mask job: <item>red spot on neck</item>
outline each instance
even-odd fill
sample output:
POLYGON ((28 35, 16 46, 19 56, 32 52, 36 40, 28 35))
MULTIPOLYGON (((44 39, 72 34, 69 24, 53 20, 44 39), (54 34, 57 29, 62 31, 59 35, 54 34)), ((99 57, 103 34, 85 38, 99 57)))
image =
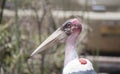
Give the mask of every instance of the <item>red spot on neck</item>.
POLYGON ((86 59, 82 58, 81 59, 80 57, 79 62, 84 65, 88 63, 87 62, 86 59))

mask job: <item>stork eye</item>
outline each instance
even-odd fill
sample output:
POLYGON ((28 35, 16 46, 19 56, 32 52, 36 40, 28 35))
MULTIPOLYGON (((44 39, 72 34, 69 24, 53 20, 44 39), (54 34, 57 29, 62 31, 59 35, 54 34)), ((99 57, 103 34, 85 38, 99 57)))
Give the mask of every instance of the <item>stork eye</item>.
POLYGON ((67 28, 71 28, 71 23, 69 22, 67 23, 66 23, 65 27, 67 28))
POLYGON ((64 24, 63 25, 61 28, 62 32, 63 31, 68 35, 72 34, 71 33, 71 31, 72 23, 70 22, 68 22, 64 24))

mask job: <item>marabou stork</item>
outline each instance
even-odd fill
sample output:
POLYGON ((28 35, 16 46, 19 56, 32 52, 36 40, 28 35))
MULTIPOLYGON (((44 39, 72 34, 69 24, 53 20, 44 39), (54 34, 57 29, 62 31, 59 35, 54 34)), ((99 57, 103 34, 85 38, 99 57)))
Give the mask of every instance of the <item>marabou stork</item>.
POLYGON ((96 73, 93 68, 92 63, 87 59, 83 58, 79 58, 76 50, 77 40, 78 37, 82 30, 82 23, 76 18, 72 19, 71 19, 67 21, 59 28, 52 34, 40 45, 38 47, 31 55, 32 56, 36 54, 37 54, 37 53, 49 48, 50 47, 61 41, 64 41, 65 43, 65 54, 64 65, 63 74, 96 74, 96 73))

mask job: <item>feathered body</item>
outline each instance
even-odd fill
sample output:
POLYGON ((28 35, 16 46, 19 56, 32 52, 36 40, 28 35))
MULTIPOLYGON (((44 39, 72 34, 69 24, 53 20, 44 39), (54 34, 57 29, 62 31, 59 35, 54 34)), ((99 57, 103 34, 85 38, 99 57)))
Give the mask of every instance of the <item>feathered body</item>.
POLYGON ((63 74, 96 74, 96 73, 93 68, 92 64, 88 59, 82 58, 78 59, 80 58, 77 58, 71 61, 65 66, 63 70, 63 74), (87 63, 86 64, 82 64, 80 61, 80 59, 82 59, 86 61, 87 63))

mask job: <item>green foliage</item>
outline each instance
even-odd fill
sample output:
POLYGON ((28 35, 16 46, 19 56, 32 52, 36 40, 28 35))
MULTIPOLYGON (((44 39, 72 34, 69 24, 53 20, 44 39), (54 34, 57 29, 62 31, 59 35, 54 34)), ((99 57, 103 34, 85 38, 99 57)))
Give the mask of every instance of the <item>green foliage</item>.
MULTIPOLYGON (((22 49, 21 47, 18 51, 16 48, 16 42, 14 33, 12 29, 14 28, 10 26, 8 26, 8 27, 4 29, 1 31, 0 32, 0 68, 2 68, 5 73, 8 74, 23 74, 24 72, 30 72, 26 70, 29 70, 25 67, 27 67, 27 62, 26 62, 28 58, 28 53, 22 53, 24 52, 23 50, 25 46, 24 45, 22 49), (24 70, 25 68, 25 71, 24 70)), ((1 27, 3 27, 2 25, 1 27)), ((1 74, 1 71, 0 73, 1 74)))

